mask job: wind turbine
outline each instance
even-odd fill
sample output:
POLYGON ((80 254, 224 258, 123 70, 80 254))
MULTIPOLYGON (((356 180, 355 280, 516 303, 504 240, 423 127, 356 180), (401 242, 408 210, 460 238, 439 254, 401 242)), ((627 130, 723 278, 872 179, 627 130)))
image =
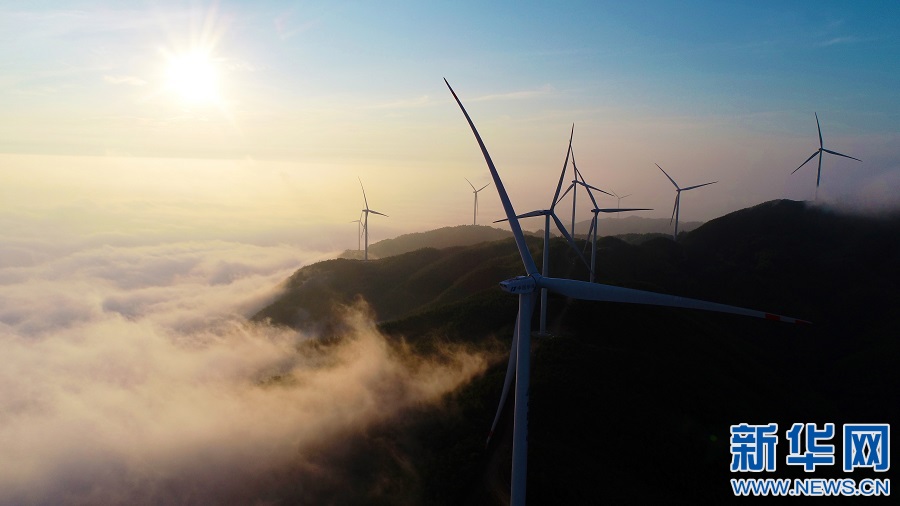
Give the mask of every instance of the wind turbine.
POLYGON ((367 255, 368 247, 368 216, 370 213, 384 216, 388 218, 388 215, 369 209, 368 206, 365 191, 360 179, 358 177, 361 186, 364 198, 365 208, 361 212, 365 214, 364 220, 363 229, 365 237, 365 246, 364 261, 368 259, 367 255))
POLYGON ((613 195, 609 193, 586 183, 575 162, 574 153, 570 144, 570 149, 574 172, 574 178, 567 189, 559 198, 561 201, 571 190, 573 194, 572 219, 572 235, 575 236, 576 203, 577 186, 582 186, 589 191, 592 189, 610 196, 613 195))
POLYGON ((822 161, 822 153, 825 152, 835 155, 852 159, 858 161, 862 161, 857 158, 826 149, 824 147, 820 124, 816 113, 814 113, 816 118, 819 138, 820 142, 820 148, 815 152, 795 170, 790 173, 792 174, 798 171, 803 166, 813 158, 819 156, 815 197, 817 201, 817 194, 820 181, 822 161))
POLYGON ((350 221, 350 224, 354 222, 358 223, 358 251, 361 250, 362 227, 362 212, 360 215, 360 219, 350 221))
POLYGON ((519 308, 500 408, 505 401, 513 375, 516 379, 511 489, 511 504, 525 506, 527 466, 527 421, 529 389, 531 320, 535 290, 542 288, 576 299, 641 304, 698 309, 751 316, 793 323, 806 323, 801 320, 743 308, 681 297, 576 280, 546 277, 539 274, 535 263, 527 247, 523 233, 510 200, 492 160, 475 126, 461 102, 445 78, 444 80, 466 119, 482 152, 501 201, 527 274, 500 282, 501 289, 519 296, 519 308))
POLYGON ((589 280, 592 284, 595 279, 595 268, 597 240, 598 220, 598 213, 616 213, 634 211, 653 210, 645 208, 630 208, 622 209, 618 207, 616 209, 606 208, 599 208, 591 190, 592 186, 585 184, 582 176, 582 181, 585 185, 588 194, 594 206, 591 211, 593 214, 591 225, 588 234, 588 238, 591 244, 590 276, 589 280))
POLYGON ((613 191, 610 192, 617 198, 617 209, 621 207, 620 206, 621 200, 632 195, 632 194, 625 195, 623 196, 619 196, 613 191))
POLYGON ((684 188, 679 187, 675 181, 657 164, 656 165, 666 176, 675 187, 676 189, 676 194, 675 205, 674 203, 672 218, 670 218, 670 225, 673 218, 675 223, 673 239, 677 241, 678 226, 678 222, 680 207, 680 195, 682 191, 685 191, 716 183, 717 181, 705 183, 684 188))
POLYGON ((473 221, 473 225, 477 225, 476 221, 478 205, 478 193, 487 187, 490 183, 487 184, 480 188, 476 190, 474 186, 467 178, 464 178, 472 188, 474 195, 474 202, 473 221))
MULTIPOLYGON (((577 249, 573 239, 564 227, 561 221, 555 213, 555 205, 561 200, 560 191, 564 180, 570 154, 573 154, 571 145, 574 133, 574 124, 573 124, 566 156, 556 190, 549 209, 537 210, 518 215, 517 218, 523 218, 539 216, 545 216, 543 253, 542 260, 542 275, 546 277, 549 273, 550 218, 553 218, 556 227, 565 238, 570 246, 585 264, 589 268, 581 253, 577 249)), ((547 289, 541 289, 541 306, 539 331, 542 335, 546 334, 546 327, 547 289)), ((499 223, 508 219, 500 219, 493 223, 499 223)))

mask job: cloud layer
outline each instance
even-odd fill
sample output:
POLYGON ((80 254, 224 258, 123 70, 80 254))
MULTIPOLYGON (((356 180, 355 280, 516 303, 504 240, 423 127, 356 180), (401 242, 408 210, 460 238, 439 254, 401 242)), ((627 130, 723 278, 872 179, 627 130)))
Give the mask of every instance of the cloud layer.
POLYGON ((7 238, 3 257, 18 260, 0 266, 0 346, 4 351, 4 365, 0 370, 0 504, 132 504, 262 502, 267 483, 285 469, 306 469, 293 477, 309 478, 329 472, 321 461, 307 460, 307 452, 380 421, 385 421, 407 407, 433 400, 485 369, 485 358, 461 352, 438 364, 417 359, 384 341, 364 307, 346 309, 350 333, 340 345, 325 348, 306 344, 313 338, 290 330, 249 323, 244 318, 272 298, 279 282, 307 259, 319 254, 288 246, 262 246, 227 241, 183 242, 128 246, 97 246, 64 253, 42 252, 37 245, 7 238))

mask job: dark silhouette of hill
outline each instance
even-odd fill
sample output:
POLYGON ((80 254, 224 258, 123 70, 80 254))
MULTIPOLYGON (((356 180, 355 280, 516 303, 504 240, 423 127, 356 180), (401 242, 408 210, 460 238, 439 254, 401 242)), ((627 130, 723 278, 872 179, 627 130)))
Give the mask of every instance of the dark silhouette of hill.
MULTIPOLYGON (((639 216, 628 216, 620 218, 600 216, 598 228, 598 236, 615 236, 629 234, 646 234, 657 233, 671 236, 673 231, 673 224, 664 218, 647 218, 639 216)), ((701 226, 704 222, 694 221, 679 222, 679 231, 688 232, 701 226)), ((587 233, 591 225, 591 220, 585 220, 576 223, 576 230, 579 237, 587 233)))
MULTIPOLYGON (((574 301, 551 295, 548 316, 553 337, 536 339, 533 351, 529 430, 529 504, 658 503, 733 503, 729 478, 760 478, 730 471, 729 425, 779 423, 778 470, 762 478, 842 478, 840 436, 834 438, 837 464, 808 473, 783 461, 789 445, 783 434, 794 423, 836 423, 838 434, 841 423, 897 423, 900 376, 896 372, 899 315, 894 306, 900 283, 900 216, 879 219, 839 214, 799 202, 772 201, 715 219, 673 241, 661 236, 635 244, 607 236, 598 243, 598 274, 601 282, 719 301, 809 319, 813 325, 790 325, 739 316, 621 304, 574 301)), ((511 421, 508 408, 489 449, 483 444, 499 399, 517 305, 516 298, 499 290, 496 283, 524 271, 511 239, 467 247, 421 250, 366 263, 339 259, 303 267, 289 279, 284 296, 254 316, 282 324, 337 331, 330 307, 362 295, 370 304, 388 338, 405 341, 421 354, 440 359, 441 342, 460 343, 502 357, 482 376, 444 398, 439 405, 413 408, 401 417, 353 436, 338 454, 326 454, 348 468, 344 481, 366 492, 346 497, 345 503, 504 504, 508 499, 511 421)), ((551 243, 551 275, 585 280, 587 272, 560 239, 551 243)), ((529 237, 528 244, 540 266, 541 240, 529 237)), ((885 477, 882 473, 856 472, 850 478, 885 477)))
MULTIPOLYGON (((493 241, 511 237, 511 233, 507 230, 487 226, 469 225, 458 225, 460 226, 446 227, 424 232, 407 234, 370 244, 369 249, 370 258, 383 258, 413 251, 424 248, 435 248, 440 249, 458 246, 467 246, 489 241, 493 241)), ((354 250, 347 250, 339 256, 343 258, 362 258, 361 252, 354 250)))

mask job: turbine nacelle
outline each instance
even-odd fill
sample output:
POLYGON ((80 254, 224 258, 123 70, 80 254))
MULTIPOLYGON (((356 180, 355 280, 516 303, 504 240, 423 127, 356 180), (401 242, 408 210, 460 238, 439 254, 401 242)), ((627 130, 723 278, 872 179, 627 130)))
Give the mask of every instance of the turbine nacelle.
POLYGON ((537 282, 533 276, 519 276, 499 282, 501 289, 509 293, 520 294, 533 292, 537 286, 537 282))

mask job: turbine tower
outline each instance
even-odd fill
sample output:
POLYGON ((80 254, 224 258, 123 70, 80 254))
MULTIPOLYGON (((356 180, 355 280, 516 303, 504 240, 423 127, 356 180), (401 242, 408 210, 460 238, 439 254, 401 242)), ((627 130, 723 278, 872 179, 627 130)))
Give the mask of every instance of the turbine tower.
POLYGON ((476 190, 474 186, 467 178, 464 178, 472 188, 474 195, 474 202, 473 221, 473 225, 477 224, 476 220, 477 216, 478 204, 478 193, 487 187, 490 183, 487 184, 480 188, 476 190))
POLYGON ((820 143, 820 148, 815 152, 795 170, 790 173, 792 174, 796 172, 812 159, 818 155, 818 166, 815 197, 817 201, 817 193, 820 182, 822 162, 822 154, 825 152, 835 155, 852 159, 858 161, 862 161, 857 158, 830 150, 824 148, 820 124, 816 113, 814 113, 816 118, 818 132, 820 143))
POLYGON ((675 224, 673 236, 673 240, 677 241, 678 226, 678 222, 680 207, 680 195, 682 191, 685 191, 716 183, 717 181, 705 183, 683 188, 679 187, 675 181, 657 164, 656 165, 666 176, 675 187, 676 191, 675 205, 674 203, 672 218, 670 218, 670 225, 673 219, 674 219, 675 224))
POLYGON ((794 323, 803 322, 796 319, 738 307, 663 294, 574 280, 546 277, 539 274, 535 263, 527 247, 523 233, 510 200, 492 160, 474 124, 449 83, 444 79, 470 127, 482 152, 510 225, 526 274, 500 282, 500 287, 505 291, 519 296, 519 309, 506 377, 500 405, 501 409, 514 376, 516 380, 514 417, 511 489, 511 504, 518 506, 525 506, 527 466, 527 421, 530 384, 530 327, 535 290, 542 288, 576 299, 644 304, 697 309, 745 315, 794 323))
POLYGON ((388 215, 369 209, 364 188, 362 184, 361 179, 358 178, 361 186, 364 198, 365 208, 361 211, 364 215, 364 220, 363 229, 365 237, 365 248, 364 259, 366 262, 368 258, 367 254, 368 250, 368 216, 370 213, 384 216, 388 218, 388 215))

